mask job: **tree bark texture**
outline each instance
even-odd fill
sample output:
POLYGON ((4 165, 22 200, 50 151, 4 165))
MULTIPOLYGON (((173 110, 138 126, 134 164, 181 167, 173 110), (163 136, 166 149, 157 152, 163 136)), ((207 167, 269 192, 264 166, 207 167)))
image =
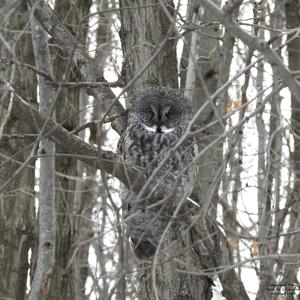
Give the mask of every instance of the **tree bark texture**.
MULTIPOLYGON (((85 283, 80 276, 80 270, 75 271, 76 268, 74 263, 70 264, 71 258, 78 242, 76 239, 80 236, 75 230, 76 216, 80 216, 80 211, 76 210, 75 199, 76 181, 75 177, 83 175, 77 173, 77 164, 76 159, 68 157, 58 157, 55 162, 55 170, 64 176, 56 176, 56 181, 55 185, 56 191, 56 226, 57 230, 56 243, 56 260, 50 292, 51 299, 76 299, 76 290, 84 291, 85 283)), ((88 18, 78 26, 78 20, 81 20, 89 14, 91 1, 78 0, 74 1, 56 1, 54 9, 64 24, 68 24, 68 28, 74 35, 80 45, 85 45, 88 25, 88 18)), ((61 89, 57 95, 55 106, 56 118, 57 122, 62 123, 65 129, 70 131, 79 126, 79 109, 80 89, 61 89)), ((78 81, 81 77, 76 67, 72 61, 72 56, 67 56, 60 48, 54 48, 51 53, 54 58, 54 76, 57 82, 66 81, 78 81)), ((82 262, 88 253, 88 247, 82 247, 80 254, 82 262)), ((81 271, 85 272, 86 266, 82 266, 81 271)))
MULTIPOLYGON (((30 144, 34 139, 25 135, 31 132, 30 126, 10 114, 10 109, 1 105, 0 110, 0 189, 11 178, 10 184, 0 193, 0 268, 1 272, 0 281, 0 298, 21 300, 25 299, 27 276, 30 262, 28 252, 31 247, 35 248, 36 228, 35 218, 34 165, 32 160, 18 175, 14 175, 31 153, 32 148, 30 144)), ((7 11, 2 10, 3 16, 6 16, 6 26, 9 30, 1 32, 7 44, 1 43, 0 48, 0 57, 12 61, 20 60, 30 64, 34 64, 31 36, 22 32, 28 20, 27 8, 20 0, 13 4, 9 1, 1 0, 0 7, 6 7, 7 11)), ((0 78, 10 81, 18 92, 34 103, 36 99, 36 82, 33 73, 17 67, 1 66, 0 78)), ((0 98, 7 97, 7 93, 0 93, 0 98)))
POLYGON ((173 1, 159 1, 139 0, 133 2, 129 0, 120 0, 121 29, 120 34, 124 56, 123 67, 122 73, 125 78, 126 83, 130 82, 144 66, 148 66, 146 70, 137 80, 129 90, 130 101, 134 101, 134 96, 138 94, 151 86, 160 86, 178 88, 176 49, 176 39, 169 38, 175 36, 176 32, 174 20, 174 6, 173 1), (165 44, 151 64, 148 62, 163 42, 165 44), (133 5, 138 8, 134 8, 133 5))
MULTIPOLYGON (((290 222, 289 231, 299 230, 300 216, 300 207, 299 203, 300 199, 300 141, 299 137, 300 131, 300 101, 295 96, 293 90, 290 90, 291 94, 291 107, 292 111, 291 116, 291 125, 294 138, 294 150, 292 158, 292 165, 295 176, 291 196, 293 203, 290 210, 290 222)), ((300 26, 300 14, 299 16, 300 4, 298 0, 288 0, 285 7, 286 17, 286 25, 287 29, 296 28, 300 26)), ((288 45, 288 61, 291 71, 300 72, 300 38, 298 34, 288 45)), ((299 269, 299 260, 296 260, 284 265, 284 271, 282 281, 285 284, 295 283, 299 285, 299 282, 297 276, 299 269)), ((293 253, 300 253, 300 233, 296 233, 289 238, 287 243, 289 246, 287 252, 292 254, 293 253)), ((288 37, 288 39, 293 35, 291 33, 288 37)), ((292 299, 292 296, 289 296, 288 300, 292 299)))
MULTIPOLYGON (((55 165, 55 144, 48 138, 43 138, 40 143, 40 147, 39 151, 47 155, 40 160, 39 190, 38 233, 38 247, 37 260, 28 300, 37 300, 48 299, 49 295, 49 288, 52 277, 52 273, 55 261, 55 199, 54 195, 55 165)), ((36 67, 52 77, 53 73, 50 54, 48 44, 48 37, 46 32, 31 12, 30 18, 32 38, 36 67)), ((39 96, 39 108, 41 112, 55 119, 55 114, 53 114, 53 107, 55 95, 55 90, 46 83, 44 77, 38 76, 39 96)), ((42 128, 40 133, 42 135, 42 128)))

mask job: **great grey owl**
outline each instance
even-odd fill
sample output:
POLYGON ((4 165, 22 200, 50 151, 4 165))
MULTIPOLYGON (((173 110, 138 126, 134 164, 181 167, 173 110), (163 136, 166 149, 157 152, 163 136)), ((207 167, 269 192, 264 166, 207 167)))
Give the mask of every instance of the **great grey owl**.
POLYGON ((128 125, 121 137, 119 144, 119 153, 125 162, 141 170, 148 180, 145 185, 143 194, 130 191, 123 197, 128 207, 128 233, 135 252, 138 257, 148 258, 154 255, 159 241, 178 204, 183 204, 183 200, 187 198, 191 192, 195 175, 196 165, 195 159, 197 151, 196 143, 192 137, 181 139, 185 133, 191 119, 192 111, 189 101, 178 90, 166 88, 152 88, 137 97, 128 115, 128 125))

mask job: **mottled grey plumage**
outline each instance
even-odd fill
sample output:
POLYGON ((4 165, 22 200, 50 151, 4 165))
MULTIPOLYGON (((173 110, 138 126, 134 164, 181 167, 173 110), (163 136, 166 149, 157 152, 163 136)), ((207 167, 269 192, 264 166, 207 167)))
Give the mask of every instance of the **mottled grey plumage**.
POLYGON ((193 160, 196 155, 196 145, 192 137, 185 140, 180 145, 176 145, 186 131, 192 114, 190 103, 178 90, 163 88, 152 88, 139 96, 134 103, 128 117, 128 125, 120 140, 119 149, 121 156, 126 163, 140 169, 149 178, 154 178, 146 183, 145 191, 139 200, 133 191, 128 192, 127 201, 130 208, 128 230, 133 243, 144 256, 148 257, 153 255, 160 238, 176 207, 181 200, 187 198, 191 192, 196 168, 196 164, 193 160))

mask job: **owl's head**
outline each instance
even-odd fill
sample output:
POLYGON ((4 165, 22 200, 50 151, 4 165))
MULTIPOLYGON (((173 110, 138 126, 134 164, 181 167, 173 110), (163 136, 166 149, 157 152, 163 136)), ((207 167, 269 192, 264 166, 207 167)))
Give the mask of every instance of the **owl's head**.
POLYGON ((152 88, 139 96, 133 107, 134 114, 137 115, 142 126, 149 132, 162 133, 169 133, 174 131, 175 129, 180 128, 184 129, 187 125, 192 112, 190 103, 183 95, 180 91, 174 89, 164 88, 152 88))

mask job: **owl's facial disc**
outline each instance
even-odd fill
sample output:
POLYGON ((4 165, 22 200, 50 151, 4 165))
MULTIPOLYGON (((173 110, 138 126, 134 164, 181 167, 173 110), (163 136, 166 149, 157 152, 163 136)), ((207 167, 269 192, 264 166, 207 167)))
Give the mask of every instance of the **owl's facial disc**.
POLYGON ((147 101, 143 102, 140 108, 139 114, 142 125, 147 131, 153 133, 168 134, 174 131, 178 125, 181 120, 183 113, 183 111, 180 105, 167 99, 163 99, 163 100, 155 98, 147 99, 147 101))

